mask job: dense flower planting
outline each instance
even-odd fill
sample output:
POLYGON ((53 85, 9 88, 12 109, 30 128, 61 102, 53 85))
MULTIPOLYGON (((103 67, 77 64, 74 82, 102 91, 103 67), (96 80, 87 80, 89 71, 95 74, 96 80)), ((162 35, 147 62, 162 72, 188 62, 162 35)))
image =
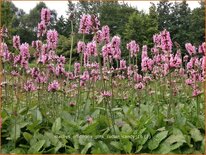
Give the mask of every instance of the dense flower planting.
POLYGON ((16 52, 10 52, 8 46, 4 40, 6 32, 1 33, 3 38, 0 51, 3 61, 3 81, 1 85, 3 89, 3 110, 0 125, 3 117, 2 132, 3 152, 10 153, 121 153, 173 153, 177 152, 191 153, 204 151, 203 129, 204 131, 203 90, 206 43, 202 43, 198 48, 189 43, 185 44, 185 47, 180 47, 171 41, 170 33, 166 29, 158 34, 154 34, 153 39, 154 45, 151 49, 146 45, 140 46, 137 40, 131 40, 126 46, 127 51, 122 52, 121 36, 110 36, 110 28, 106 25, 102 27, 96 15, 81 15, 78 33, 82 34, 82 39, 77 44, 76 51, 79 55, 79 61, 72 63, 72 52, 69 59, 55 53, 58 43, 58 31, 48 29, 51 15, 50 10, 43 8, 41 12, 41 20, 37 26, 37 34, 38 40, 34 40, 31 45, 21 42, 21 36, 13 36, 13 47, 16 52), (94 140, 97 135, 107 136, 112 135, 121 136, 116 139, 102 138, 94 140), (93 35, 93 39, 89 42, 84 41, 87 34, 93 35), (74 135, 91 135, 93 138, 81 138, 74 135), (181 48, 186 48, 187 54, 182 56, 181 48), (121 57, 126 52, 130 55, 127 57, 121 57), (122 136, 129 136, 123 139, 122 136))

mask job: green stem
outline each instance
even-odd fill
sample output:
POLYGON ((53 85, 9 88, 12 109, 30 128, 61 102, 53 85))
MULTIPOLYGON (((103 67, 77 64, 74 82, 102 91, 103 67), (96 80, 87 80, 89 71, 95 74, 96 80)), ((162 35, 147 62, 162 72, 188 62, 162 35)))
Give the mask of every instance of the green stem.
POLYGON ((73 38, 74 40, 73 31, 73 21, 71 21, 71 44, 70 53, 69 66, 69 71, 71 71, 71 66, 72 58, 73 44, 73 38))
POLYGON ((80 79, 79 77, 78 86, 78 96, 76 98, 77 111, 76 120, 78 120, 79 116, 80 106, 81 100, 81 96, 80 83, 80 79))
POLYGON ((171 73, 169 75, 169 82, 170 92, 170 96, 168 108, 167 115, 167 119, 171 118, 170 117, 171 110, 172 98, 172 86, 171 73))
POLYGON ((110 110, 110 112, 112 120, 112 124, 114 132, 116 135, 115 126, 114 128, 115 123, 114 116, 112 111, 114 100, 113 99, 114 93, 113 88, 113 84, 112 75, 110 76, 111 80, 111 88, 112 92, 111 101, 111 107, 109 108, 110 110))
MULTIPOLYGON (((82 74, 83 66, 83 50, 80 55, 80 60, 81 68, 81 72, 82 74)), ((83 33, 83 37, 82 41, 84 42, 85 38, 85 35, 83 33)))
POLYGON ((197 106, 196 113, 197 117, 196 115, 197 118, 196 119, 197 121, 196 122, 198 126, 198 119, 199 121, 198 117, 200 112, 200 106, 198 98, 198 95, 196 98, 196 102, 197 106))

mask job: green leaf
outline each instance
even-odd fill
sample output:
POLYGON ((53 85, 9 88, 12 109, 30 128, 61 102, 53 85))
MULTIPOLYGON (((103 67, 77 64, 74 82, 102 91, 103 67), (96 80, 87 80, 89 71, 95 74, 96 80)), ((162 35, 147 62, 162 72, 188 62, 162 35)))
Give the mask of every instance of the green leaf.
POLYGON ((40 110, 35 108, 36 109, 32 109, 31 112, 31 114, 34 120, 38 121, 39 124, 42 122, 43 118, 41 113, 40 110))
POLYGON ((91 153, 94 154, 107 154, 111 153, 110 149, 108 147, 104 142, 100 141, 97 142, 99 143, 95 143, 95 144, 92 148, 91 153))
POLYGON ((86 145, 87 143, 92 141, 93 139, 93 138, 89 136, 86 136, 82 135, 84 136, 80 135, 78 136, 79 140, 79 144, 82 145, 86 145))
POLYGON ((26 122, 22 122, 20 123, 19 124, 20 128, 23 128, 25 127, 30 123, 26 122))
POLYGON ((61 118, 57 118, 53 124, 52 128, 52 132, 57 133, 61 128, 61 118))
POLYGON ((98 98, 97 103, 98 104, 100 104, 103 100, 104 98, 102 96, 98 98))
POLYGON ((23 115, 27 113, 28 109, 27 107, 23 107, 25 108, 21 108, 19 111, 19 113, 23 115))
POLYGON ((132 129, 129 124, 124 124, 122 128, 122 132, 126 133, 130 133, 132 130, 132 129))
POLYGON ((106 154, 110 153, 110 151, 108 147, 104 142, 100 141, 99 140, 99 145, 102 151, 102 153, 106 154))
POLYGON ((88 150, 93 144, 92 143, 88 143, 88 145, 87 143, 83 149, 82 148, 81 154, 86 154, 88 150))
POLYGON ((109 144, 115 147, 116 149, 121 150, 122 150, 122 148, 120 143, 116 141, 113 141, 109 144))
POLYGON ((39 153, 39 151, 43 146, 45 142, 45 140, 41 140, 36 143, 37 144, 32 145, 28 151, 28 153, 39 153))
POLYGON ((111 112, 112 110, 113 112, 116 111, 122 111, 122 108, 112 108, 111 112))
POLYGON ((87 126, 83 131, 83 133, 88 134, 93 134, 97 133, 97 127, 99 123, 96 122, 92 124, 87 126))
POLYGON ((178 148, 184 144, 182 143, 186 143, 186 141, 184 136, 181 132, 181 135, 180 133, 176 135, 172 135, 167 138, 160 146, 160 150, 159 148, 158 153, 165 154, 166 154, 178 148))
POLYGON ((24 132, 23 135, 27 142, 30 142, 31 138, 32 140, 32 135, 26 132, 24 132))
POLYGON ((140 145, 144 145, 146 143, 150 136, 149 132, 148 134, 144 135, 143 136, 140 143, 142 144, 140 145))
POLYGON ((54 134, 47 132, 45 132, 45 136, 49 139, 52 145, 56 146, 59 140, 54 134))
POLYGON ((14 125, 16 124, 12 125, 10 132, 10 136, 12 140, 17 140, 20 136, 20 126, 18 124, 14 125))
POLYGON ((176 142, 180 142, 185 143, 186 141, 184 135, 180 134, 178 135, 172 135, 165 140, 166 143, 171 144, 175 143, 176 142))
POLYGON ((143 146, 141 145, 139 145, 136 150, 135 153, 138 153, 142 150, 143 146))
POLYGON ((14 154, 25 154, 26 153, 24 149, 20 148, 16 148, 9 153, 14 154))
POLYGON ((202 140, 201 148, 200 148, 202 153, 206 152, 205 151, 205 139, 202 140))
POLYGON ((127 153, 131 153, 132 147, 132 143, 128 140, 130 139, 122 139, 122 144, 123 150, 127 153))
POLYGON ((203 137, 200 132, 197 128, 194 128, 190 130, 190 133, 192 138, 195 142, 202 141, 203 137))
POLYGON ((149 141, 148 146, 149 149, 152 150, 156 149, 159 145, 161 141, 167 137, 168 133, 168 131, 163 131, 157 134, 149 141))

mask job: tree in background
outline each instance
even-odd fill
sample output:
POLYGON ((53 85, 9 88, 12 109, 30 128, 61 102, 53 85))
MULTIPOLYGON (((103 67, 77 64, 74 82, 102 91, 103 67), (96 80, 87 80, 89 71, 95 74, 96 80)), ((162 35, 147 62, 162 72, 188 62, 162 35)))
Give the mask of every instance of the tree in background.
POLYGON ((128 42, 131 40, 135 40, 139 43, 140 47, 144 45, 144 44, 151 45, 152 45, 152 38, 153 34, 157 33, 158 31, 158 27, 157 20, 154 19, 156 18, 151 18, 155 16, 150 16, 150 14, 146 14, 143 12, 139 12, 141 13, 133 13, 129 18, 129 20, 125 27, 124 36, 128 42))
POLYGON ((205 5, 203 0, 201 3, 200 1, 200 7, 196 8, 192 11, 191 18, 191 23, 188 29, 189 32, 191 32, 190 38, 188 39, 192 40, 192 42, 196 45, 197 45, 201 42, 204 42, 205 40, 205 5))
POLYGON ((166 28, 167 28, 168 31, 170 31, 172 23, 172 18, 171 13, 172 3, 167 0, 164 0, 160 1, 157 5, 158 21, 158 30, 162 30, 166 28))
POLYGON ((171 24, 170 28, 171 36, 173 40, 173 41, 178 42, 178 43, 182 49, 182 52, 184 53, 187 51, 184 49, 185 43, 190 42, 188 41, 192 39, 190 37, 192 32, 187 29, 190 27, 191 21, 191 11, 188 5, 185 0, 180 3, 175 2, 174 4, 171 8, 171 24))
MULTIPOLYGON (((63 54, 67 56, 70 49, 71 23, 69 18, 72 11, 74 16, 73 17, 74 31, 75 35, 73 52, 75 58, 76 40, 81 39, 82 35, 78 35, 79 19, 82 14, 95 14, 100 18, 101 26, 108 25, 111 30, 111 35, 120 35, 122 42, 122 52, 123 56, 128 56, 128 53, 126 49, 126 44, 131 40, 136 40, 140 45, 147 44, 151 47, 153 45, 152 40, 152 35, 165 28, 170 31, 172 39, 180 44, 184 50, 184 44, 190 40, 197 46, 199 44, 204 41, 205 20, 204 15, 204 3, 200 2, 200 7, 193 10, 191 10, 185 0, 180 3, 172 3, 167 0, 160 1, 157 5, 151 4, 149 9, 149 13, 146 13, 130 6, 125 3, 121 4, 116 0, 108 2, 94 1, 89 0, 87 1, 80 1, 76 3, 69 1, 68 6, 67 17, 60 16, 57 20, 57 15, 56 11, 52 10, 52 20, 49 28, 54 28, 60 33, 59 42, 58 53, 63 54)), ((17 8, 12 2, 4 1, 2 4, 2 24, 6 26, 9 30, 9 36, 19 34, 21 37, 21 42, 27 42, 29 43, 36 38, 36 26, 40 20, 39 17, 40 11, 43 7, 47 7, 45 3, 41 2, 39 3, 27 14, 22 10, 17 8)), ((86 43, 93 36, 88 35, 84 38, 86 43)), ((11 37, 7 39, 10 44, 12 42, 11 37)), ((186 51, 182 50, 183 54, 186 51)))

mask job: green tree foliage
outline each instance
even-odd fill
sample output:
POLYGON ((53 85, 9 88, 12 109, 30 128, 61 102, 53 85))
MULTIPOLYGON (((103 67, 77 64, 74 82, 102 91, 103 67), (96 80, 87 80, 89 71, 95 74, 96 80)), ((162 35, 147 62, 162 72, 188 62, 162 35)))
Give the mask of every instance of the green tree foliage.
MULTIPOLYGON (((71 13, 73 19, 74 31, 76 38, 74 42, 74 51, 76 48, 77 40, 82 39, 82 35, 78 34, 79 21, 82 14, 94 14, 98 16, 101 22, 101 26, 108 25, 111 31, 111 36, 117 35, 121 36, 122 44, 122 51, 123 57, 127 55, 126 44, 131 40, 135 40, 141 45, 148 44, 151 48, 153 44, 152 39, 153 34, 163 30, 165 28, 170 31, 173 42, 174 41, 181 45, 182 49, 184 49, 184 44, 190 41, 197 46, 204 41, 205 20, 204 15, 204 3, 200 2, 200 7, 191 10, 185 0, 181 2, 172 3, 167 0, 162 0, 156 5, 151 3, 148 14, 124 3, 122 4, 115 0, 109 2, 95 1, 90 0, 86 1, 80 0, 79 2, 75 3, 71 1, 68 2, 67 18, 62 16, 57 19, 57 14, 55 10, 52 10, 52 15, 50 28, 55 29, 59 32, 60 45, 58 48, 59 53, 66 55, 70 47, 71 25, 71 13)), ((9 42, 12 43, 12 36, 17 34, 21 36, 21 42, 26 42, 31 43, 31 41, 37 39, 36 34, 36 27, 40 19, 40 12, 43 7, 47 7, 45 3, 41 2, 39 3, 27 14, 22 10, 17 8, 12 2, 4 1, 2 4, 2 16, 1 18, 2 24, 6 26, 9 30, 9 42)), ((91 36, 87 34, 85 41, 91 40, 91 36)), ((182 50, 183 54, 186 51, 182 50)))
POLYGON ((204 42, 205 40, 205 9, 204 5, 205 5, 202 1, 199 8, 195 8, 192 12, 191 17, 191 23, 188 31, 191 32, 190 38, 188 39, 192 40, 195 45, 197 45, 201 42, 204 42))
POLYGON ((13 20, 18 14, 16 16, 15 12, 16 14, 19 10, 14 4, 8 1, 2 1, 1 6, 1 25, 3 25, 7 27, 10 27, 13 20))
POLYGON ((133 13, 129 18, 129 20, 127 24, 126 25, 125 31, 124 35, 127 40, 127 41, 132 40, 136 40, 140 45, 141 46, 145 44, 150 45, 152 44, 152 38, 153 34, 157 33, 158 31, 157 26, 157 22, 153 19, 155 18, 151 18, 150 15, 146 14, 142 12, 140 13, 133 13))
POLYGON ((110 27, 111 31, 111 35, 115 35, 117 34, 122 35, 125 27, 126 22, 127 23, 130 16, 131 14, 132 16, 133 12, 138 12, 138 11, 131 7, 125 4, 121 5, 119 3, 115 2, 106 2, 102 4, 100 10, 100 17, 101 25, 108 25, 110 27))
POLYGON ((193 43, 197 46, 202 42, 204 42, 204 25, 205 21, 204 14, 204 3, 200 4, 200 8, 195 8, 192 12, 188 5, 186 1, 186 0, 181 1, 183 2, 178 2, 172 3, 166 0, 162 0, 157 6, 158 18, 158 27, 159 31, 163 30, 165 28, 170 31, 171 37, 173 41, 178 43, 181 46, 183 54, 186 52, 184 48, 185 43, 189 42, 193 43))
POLYGON ((172 20, 171 16, 172 17, 171 13, 172 3, 167 0, 164 0, 160 1, 157 5, 158 21, 158 29, 161 30, 166 28, 166 29, 170 31, 170 28, 172 24, 172 20))

